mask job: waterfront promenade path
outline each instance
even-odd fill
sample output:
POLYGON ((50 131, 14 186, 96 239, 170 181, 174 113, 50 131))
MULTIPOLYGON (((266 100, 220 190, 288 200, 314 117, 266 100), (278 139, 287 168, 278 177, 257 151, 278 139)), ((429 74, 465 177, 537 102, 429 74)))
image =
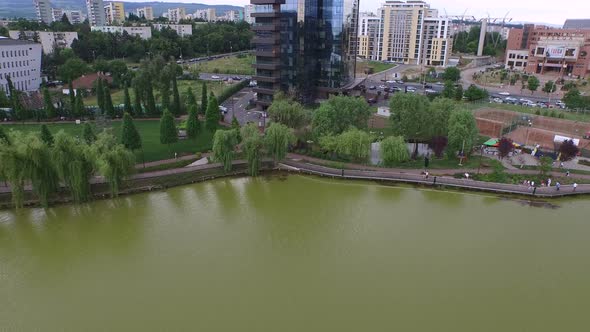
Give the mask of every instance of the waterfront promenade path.
MULTIPOLYGON (((417 184, 440 187, 442 186, 482 191, 540 197, 557 197, 582 194, 590 194, 590 184, 579 184, 575 190, 572 185, 562 185, 559 191, 555 186, 533 188, 529 186, 478 181, 462 178, 458 179, 448 175, 464 172, 474 174, 477 170, 456 169, 442 170, 429 170, 430 175, 427 179, 422 173, 422 170, 412 169, 395 169, 353 164, 344 164, 344 169, 325 166, 325 160, 294 154, 289 154, 287 159, 280 164, 280 168, 285 170, 336 178, 386 181, 417 184)), ((506 170, 507 173, 515 173, 536 175, 539 171, 529 170, 506 170)), ((576 178, 590 179, 589 175, 575 174, 576 178)), ((490 169, 482 169, 481 173, 490 173, 490 169)), ((552 175, 564 176, 561 172, 552 175)))

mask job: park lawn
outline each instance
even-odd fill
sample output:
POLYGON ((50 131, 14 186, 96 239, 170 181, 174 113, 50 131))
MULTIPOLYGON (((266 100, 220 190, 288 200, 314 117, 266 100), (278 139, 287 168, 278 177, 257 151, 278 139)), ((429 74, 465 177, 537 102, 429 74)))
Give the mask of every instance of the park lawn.
MULTIPOLYGON (((167 145, 160 144, 159 137, 160 130, 159 125, 159 120, 136 120, 135 124, 142 139, 143 148, 146 162, 168 159, 174 158, 174 152, 178 153, 179 156, 209 151, 212 146, 213 133, 204 129, 196 140, 180 140, 177 143, 170 145, 170 152, 167 145)), ((49 130, 54 134, 61 130, 74 136, 81 136, 83 126, 72 123, 57 123, 48 125, 49 130)), ((19 130, 27 132, 32 131, 40 131, 40 125, 36 124, 11 124, 9 125, 2 125, 6 129, 19 130)), ((120 138, 121 126, 121 121, 113 121, 112 126, 113 134, 120 138)), ((142 163, 142 156, 140 151, 136 151, 136 163, 142 163)))
POLYGON ((206 73, 218 73, 225 74, 248 75, 254 75, 255 71, 252 65, 255 61, 254 57, 251 55, 246 55, 248 56, 240 57, 235 56, 222 58, 191 65, 190 67, 195 69, 199 72, 206 73))
POLYGON ((365 74, 365 69, 370 68, 368 67, 373 68, 373 73, 378 73, 389 69, 398 66, 395 64, 385 63, 377 61, 367 61, 359 62, 361 61, 357 62, 357 73, 361 74, 365 74))
MULTIPOLYGON (((178 90, 182 98, 185 94, 187 89, 190 85, 199 103, 201 97, 202 85, 207 83, 207 89, 208 93, 212 92, 217 96, 219 96, 223 90, 231 86, 232 85, 221 81, 212 81, 190 80, 178 80, 178 90)), ((117 90, 111 90, 111 97, 114 105, 120 105, 124 103, 124 89, 119 89, 117 90)), ((96 95, 85 97, 84 102, 86 106, 97 106, 97 99, 96 95)), ((132 104, 134 100, 134 89, 129 87, 129 91, 132 104)), ((154 95, 158 104, 159 102, 159 91, 154 88, 154 95)))

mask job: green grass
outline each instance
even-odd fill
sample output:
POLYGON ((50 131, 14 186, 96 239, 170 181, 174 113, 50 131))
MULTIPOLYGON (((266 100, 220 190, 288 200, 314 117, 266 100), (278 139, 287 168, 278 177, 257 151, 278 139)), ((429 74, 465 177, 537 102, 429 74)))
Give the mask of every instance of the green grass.
POLYGON ((364 74, 366 69, 368 68, 372 68, 373 69, 373 73, 378 73, 387 70, 396 66, 398 66, 396 64, 382 63, 384 62, 374 61, 366 61, 364 62, 358 62, 357 65, 357 73, 360 73, 364 74))
POLYGON ((254 75, 255 71, 252 65, 255 61, 254 57, 251 55, 247 55, 249 56, 241 57, 234 56, 232 57, 222 58, 200 63, 193 65, 189 66, 189 68, 195 68, 198 72, 207 73, 235 74, 238 75, 254 75))
POLYGON ((170 163, 169 163, 137 169, 138 173, 147 173, 151 172, 167 170, 171 169, 182 168, 187 166, 198 160, 195 155, 195 159, 185 160, 181 160, 170 163))
MULTIPOLYGON (((186 90, 190 85, 199 103, 201 98, 202 84, 207 84, 208 93, 212 92, 218 97, 224 89, 231 86, 221 81, 205 81, 197 80, 199 81, 187 80, 178 80, 178 87, 181 97, 185 95, 186 90)), ((111 91, 111 97, 114 105, 124 104, 124 90, 120 89, 111 91)), ((97 99, 96 95, 85 97, 84 102, 86 106, 97 106, 97 99)), ((156 98, 156 103, 160 102, 159 97, 159 93, 157 89, 154 89, 154 93, 156 98)), ((134 92, 133 87, 129 89, 131 101, 133 104, 134 92)))
MULTIPOLYGON (((160 144, 159 137, 159 120, 136 120, 135 124, 141 136, 145 155, 145 161, 147 162, 174 158, 174 152, 177 152, 179 156, 211 150, 213 133, 203 129, 202 132, 196 140, 182 140, 170 146, 171 152, 168 150, 168 146, 160 144)), ((80 136, 82 132, 82 126, 71 123, 59 123, 57 124, 49 124, 48 127, 51 132, 55 134, 60 130, 64 130, 65 132, 75 136, 80 136)), ((10 125, 2 125, 6 129, 19 130, 27 132, 34 131, 40 131, 40 125, 32 124, 12 124, 10 125)), ((112 126, 113 134, 120 138, 121 125, 121 121, 113 121, 112 126)), ((141 164, 142 160, 141 152, 136 151, 136 162, 141 164)))

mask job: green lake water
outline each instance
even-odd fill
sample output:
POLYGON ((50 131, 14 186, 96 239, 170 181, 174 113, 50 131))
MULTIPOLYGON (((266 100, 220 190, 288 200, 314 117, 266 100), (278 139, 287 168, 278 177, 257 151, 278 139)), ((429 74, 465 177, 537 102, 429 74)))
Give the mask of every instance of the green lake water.
POLYGON ((373 183, 336 181, 293 175, 286 177, 232 178, 76 206, 66 205, 44 210, 0 211, 0 331, 414 331, 532 331, 590 331, 590 198, 553 201, 557 208, 538 207, 489 195, 382 186, 373 183))

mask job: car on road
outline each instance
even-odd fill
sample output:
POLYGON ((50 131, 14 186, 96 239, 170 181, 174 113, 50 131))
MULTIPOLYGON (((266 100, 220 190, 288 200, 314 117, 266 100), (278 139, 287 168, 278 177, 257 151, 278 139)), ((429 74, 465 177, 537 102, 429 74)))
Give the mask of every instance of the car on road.
POLYGON ((223 106, 219 106, 219 109, 221 113, 225 115, 226 113, 227 115, 228 110, 227 108, 223 106))
POLYGON ((384 85, 381 85, 380 84, 379 89, 383 89, 388 88, 384 85))
POLYGON ((422 86, 424 86, 424 88, 428 89, 432 89, 432 85, 430 84, 426 84, 426 83, 422 86))
POLYGON ((503 99, 506 103, 510 103, 514 104, 518 102, 519 101, 515 98, 511 97, 507 97, 503 99))
POLYGON ((397 83, 400 84, 404 84, 406 83, 402 80, 398 80, 397 83))
POLYGON ((210 79, 218 80, 216 79, 220 79, 220 76, 214 75, 210 77, 212 78, 210 79))
POLYGON ((426 89, 423 91, 427 94, 433 94, 437 93, 437 91, 430 89, 426 89))
POLYGON ((416 88, 412 87, 407 87, 407 92, 416 92, 416 88))
POLYGON ((387 81, 386 82, 386 83, 391 84, 393 84, 397 82, 394 80, 389 80, 387 81))
POLYGON ((391 87, 390 90, 393 91, 401 92, 403 90, 399 87, 393 86, 395 87, 391 87))
POLYGON ((231 78, 235 81, 239 81, 242 79, 238 76, 235 76, 231 78))
POLYGON ((371 90, 375 90, 377 87, 373 85, 371 87, 370 85, 368 89, 371 90))
POLYGON ((495 103, 499 103, 499 104, 503 103, 503 100, 500 98, 493 98, 491 101, 495 103))
POLYGON ((498 95, 506 96, 510 96, 510 93, 508 92, 501 92, 497 94, 500 94, 498 95))
POLYGON ((524 98, 520 98, 519 101, 522 103, 531 103, 533 102, 529 99, 524 98))

